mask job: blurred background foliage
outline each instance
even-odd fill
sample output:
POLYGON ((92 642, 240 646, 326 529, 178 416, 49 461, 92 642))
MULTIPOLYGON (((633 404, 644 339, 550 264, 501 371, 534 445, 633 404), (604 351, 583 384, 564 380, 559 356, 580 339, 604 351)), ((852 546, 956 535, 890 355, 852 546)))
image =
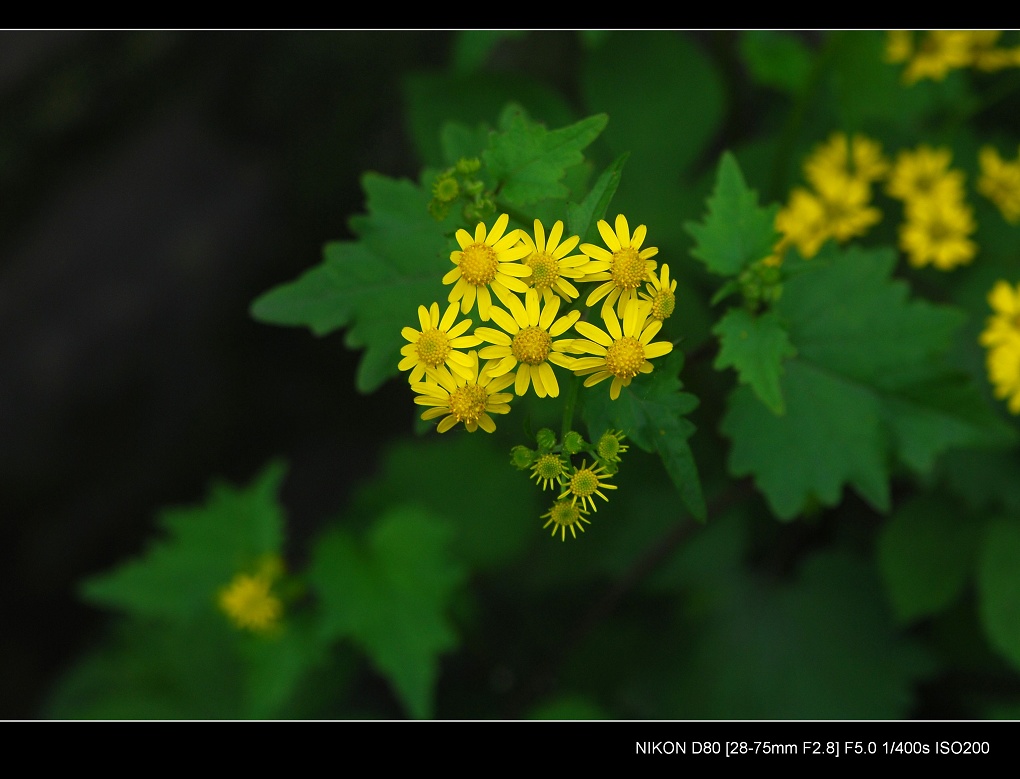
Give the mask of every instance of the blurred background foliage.
MULTIPOLYGON (((4 601, 2 716, 77 718, 962 718, 1015 717, 1020 708, 1020 571, 1020 469, 1015 449, 952 451, 914 471, 889 463, 887 512, 848 488, 792 520, 729 471, 731 441, 719 433, 735 374, 713 369, 716 278, 689 254, 695 243, 684 225, 703 218, 722 152, 729 149, 764 203, 784 202, 808 152, 835 131, 868 133, 892 150, 924 143, 950 145, 969 183, 977 179, 977 149, 992 138, 1011 153, 1019 71, 963 72, 905 87, 898 68, 884 61, 882 32, 347 31, 343 32, 6 32, 0 66, 0 181, 6 194, 0 229, 4 513, 11 534, 2 551, 13 597, 4 601), (304 329, 269 327, 248 316, 252 299, 319 262, 324 242, 353 238, 347 219, 364 211, 363 172, 417 181, 422 167, 441 168, 443 124, 491 125, 511 101, 552 130, 606 112, 608 127, 586 152, 597 172, 629 152, 612 210, 648 227, 679 285, 673 331, 682 333, 683 383, 700 398, 691 440, 710 514, 705 526, 689 518, 660 460, 631 446, 614 492, 585 535, 571 543, 549 541, 534 485, 508 465, 513 435, 415 435, 414 410, 401 378, 365 396, 354 389, 359 353, 346 349, 341 331, 318 339, 304 329), (274 588, 285 613, 276 630, 239 630, 216 607, 217 592, 239 578, 274 588)), ((1017 231, 975 196, 980 259, 955 275, 896 267, 915 293, 968 312, 953 350, 954 365, 978 378, 991 408, 977 336, 988 310, 984 297, 996 277, 1018 281, 1017 231)), ((897 220, 886 200, 886 215, 867 242, 895 246, 897 220)), ((872 257, 879 284, 888 263, 872 257)))

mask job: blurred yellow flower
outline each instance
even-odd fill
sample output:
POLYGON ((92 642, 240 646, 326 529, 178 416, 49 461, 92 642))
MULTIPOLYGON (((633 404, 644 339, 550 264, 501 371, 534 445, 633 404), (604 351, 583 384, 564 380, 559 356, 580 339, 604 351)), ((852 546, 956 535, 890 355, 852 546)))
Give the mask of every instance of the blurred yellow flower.
POLYGON ((227 586, 220 590, 217 601, 220 609, 226 614, 237 627, 255 632, 268 632, 278 624, 283 612, 282 601, 271 592, 272 584, 275 577, 273 567, 265 567, 262 571, 254 575, 239 573, 227 586))
POLYGON ((995 147, 985 146, 979 151, 979 159, 981 174, 977 184, 978 191, 995 204, 1005 219, 1012 224, 1020 223, 1020 155, 1016 161, 1008 162, 1002 159, 995 147))
POLYGON ((941 270, 949 270, 972 261, 977 254, 977 245, 968 237, 977 229, 970 208, 953 197, 908 200, 906 211, 906 220, 900 227, 900 245, 912 266, 923 267, 930 264, 941 270))

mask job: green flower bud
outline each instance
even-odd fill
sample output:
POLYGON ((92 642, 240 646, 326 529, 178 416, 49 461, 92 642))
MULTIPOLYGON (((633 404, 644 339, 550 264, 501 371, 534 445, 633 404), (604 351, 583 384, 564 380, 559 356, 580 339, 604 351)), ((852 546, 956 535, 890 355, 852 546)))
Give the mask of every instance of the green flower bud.
POLYGON ((563 442, 563 451, 569 455, 574 455, 588 448, 588 445, 579 433, 571 430, 565 434, 563 442))
POLYGON ((539 451, 543 453, 551 451, 556 444, 556 435, 550 428, 541 428, 536 435, 539 451))
POLYGON ((532 465, 538 453, 522 445, 516 445, 511 450, 511 461, 514 467, 520 470, 528 469, 532 465))

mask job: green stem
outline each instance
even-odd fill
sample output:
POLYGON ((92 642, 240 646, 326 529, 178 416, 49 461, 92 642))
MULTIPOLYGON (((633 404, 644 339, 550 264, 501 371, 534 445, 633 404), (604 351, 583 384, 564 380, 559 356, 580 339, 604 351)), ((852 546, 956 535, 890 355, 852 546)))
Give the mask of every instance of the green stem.
POLYGON ((572 428, 574 414, 580 383, 577 376, 571 375, 568 380, 570 385, 565 397, 565 403, 563 411, 562 426, 560 439, 561 441, 572 428))

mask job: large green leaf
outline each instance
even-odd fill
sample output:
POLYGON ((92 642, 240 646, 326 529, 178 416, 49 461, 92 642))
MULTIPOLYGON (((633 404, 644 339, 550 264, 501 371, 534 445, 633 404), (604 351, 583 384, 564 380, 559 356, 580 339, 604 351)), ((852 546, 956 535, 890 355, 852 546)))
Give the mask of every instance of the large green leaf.
POLYGON ((246 488, 236 488, 223 483, 214 484, 205 505, 189 508, 170 509, 163 512, 160 523, 167 532, 167 537, 152 544, 142 558, 125 564, 111 572, 87 580, 83 586, 83 595, 92 602, 125 610, 133 615, 187 620, 215 611, 216 594, 240 571, 248 570, 266 555, 280 555, 283 539, 283 513, 276 497, 286 469, 279 463, 272 463, 246 488))
POLYGON ((498 196, 500 200, 514 206, 530 205, 549 198, 565 198, 570 192, 562 182, 567 169, 581 163, 584 159, 581 150, 588 146, 605 128, 608 118, 603 114, 589 117, 567 127, 552 131, 530 120, 522 108, 511 106, 504 112, 500 122, 501 132, 490 135, 490 147, 482 154, 490 176, 500 184, 498 196))
POLYGON ((983 526, 964 515, 953 502, 931 495, 922 495, 898 509, 883 527, 878 538, 878 560, 883 579, 898 618, 905 623, 936 613, 951 605, 961 595, 974 566, 978 538, 983 526))
POLYGON ((698 406, 698 398, 689 393, 681 392, 682 384, 678 377, 683 364, 683 353, 676 351, 655 367, 651 375, 638 377, 629 386, 622 389, 619 398, 614 401, 603 387, 588 390, 584 402, 584 418, 594 441, 608 429, 621 429, 642 449, 659 455, 684 504, 695 518, 703 522, 708 516, 696 463, 688 441, 697 428, 684 417, 698 406))
POLYGON ((727 151, 720 161, 714 192, 708 200, 708 211, 702 223, 689 222, 684 226, 697 242, 690 254, 702 260, 713 273, 730 276, 735 275, 751 263, 761 260, 770 255, 779 236, 774 227, 775 215, 779 206, 761 207, 758 203, 758 194, 747 186, 734 156, 727 151))
POLYGON ((783 370, 783 360, 796 355, 796 351, 790 343, 787 332, 774 313, 769 312, 756 316, 744 309, 731 308, 712 330, 720 339, 720 350, 714 364, 715 369, 730 367, 736 368, 741 383, 749 385, 761 401, 776 414, 782 415, 786 411, 780 381, 783 370))
POLYGON ((1014 667, 1020 669, 1020 567, 1016 564, 1020 556, 1020 523, 1014 519, 1001 519, 990 524, 983 540, 978 567, 978 581, 980 600, 980 612, 985 631, 994 647, 1012 662, 1014 667))
POLYGON ((327 243, 323 262, 294 281, 277 286, 255 300, 250 311, 257 320, 274 324, 308 327, 319 336, 347 326, 346 345, 366 348, 355 379, 360 392, 371 392, 396 373, 402 344, 401 328, 415 324, 417 306, 445 302, 448 292, 440 280, 450 266, 445 229, 451 226, 437 223, 428 212, 429 195, 413 183, 368 173, 363 178, 369 214, 351 218, 351 227, 361 240, 327 243))
POLYGON ((399 506, 392 508, 374 524, 363 541, 340 529, 330 531, 316 543, 308 577, 320 600, 323 635, 329 639, 350 638, 363 648, 380 672, 388 677, 413 717, 428 718, 433 712, 433 687, 437 676, 439 654, 455 647, 459 641, 446 615, 454 591, 464 580, 464 570, 450 560, 447 553, 449 527, 428 510, 413 506, 399 506))
POLYGON ((877 509, 887 510, 889 470, 893 456, 921 473, 931 468, 937 455, 951 447, 1002 442, 1005 431, 974 387, 945 365, 944 353, 964 316, 957 309, 911 300, 905 283, 889 280, 896 258, 890 250, 868 251, 854 248, 812 261, 786 281, 783 295, 773 308, 786 324, 796 357, 787 361, 781 386, 787 402, 787 415, 777 418, 745 386, 735 389, 721 428, 733 441, 729 467, 734 475, 753 474, 776 515, 785 520, 794 517, 815 499, 828 506, 838 503, 843 484, 849 483, 877 509))

